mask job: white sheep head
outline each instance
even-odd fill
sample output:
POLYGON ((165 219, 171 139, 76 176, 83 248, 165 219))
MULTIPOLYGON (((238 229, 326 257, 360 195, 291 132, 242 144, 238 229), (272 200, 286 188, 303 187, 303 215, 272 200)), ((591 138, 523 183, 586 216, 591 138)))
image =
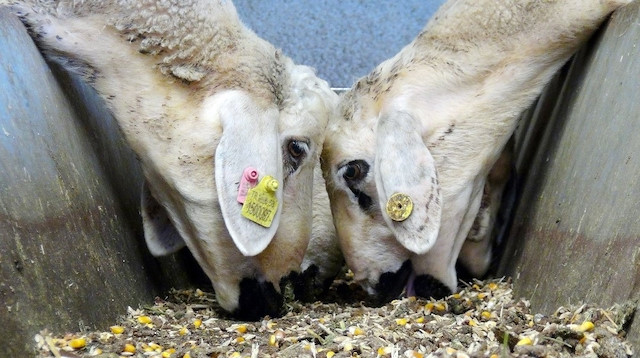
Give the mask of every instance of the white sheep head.
POLYGON ((70 1, 55 2, 19 1, 13 8, 28 26, 44 53, 82 75, 106 101, 130 145, 139 158, 146 181, 142 196, 142 213, 146 241, 153 255, 169 254, 186 245, 211 280, 222 308, 243 319, 257 319, 265 315, 279 316, 282 305, 281 281, 300 267, 311 234, 313 190, 313 178, 328 119, 338 100, 325 81, 318 79, 310 68, 296 65, 272 46, 242 25, 231 2, 211 0, 173 1, 70 1), (269 175, 279 184, 270 191, 260 184, 253 188, 257 215, 269 214, 253 221, 244 216, 237 196, 243 171, 250 167, 257 171, 259 182, 269 175))
POLYGON ((395 56, 376 67, 372 73, 358 81, 341 99, 339 116, 330 121, 322 156, 323 167, 338 237, 347 264, 354 273, 354 278, 382 303, 396 297, 405 289, 406 294, 427 297, 440 297, 455 291, 457 284, 455 265, 462 246, 477 215, 487 175, 513 132, 520 114, 534 101, 550 78, 612 11, 631 0, 511 1, 475 0, 451 0, 444 4, 414 41, 395 56))

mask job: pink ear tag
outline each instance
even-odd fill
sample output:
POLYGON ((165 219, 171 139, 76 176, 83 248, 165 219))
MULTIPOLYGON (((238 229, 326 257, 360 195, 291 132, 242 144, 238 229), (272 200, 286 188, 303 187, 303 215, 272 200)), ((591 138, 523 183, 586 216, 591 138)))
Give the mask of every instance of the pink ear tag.
POLYGON ((247 194, 249 190, 257 185, 258 181, 258 177, 259 177, 257 169, 251 167, 247 167, 244 171, 239 185, 237 199, 238 203, 244 203, 246 199, 247 194))

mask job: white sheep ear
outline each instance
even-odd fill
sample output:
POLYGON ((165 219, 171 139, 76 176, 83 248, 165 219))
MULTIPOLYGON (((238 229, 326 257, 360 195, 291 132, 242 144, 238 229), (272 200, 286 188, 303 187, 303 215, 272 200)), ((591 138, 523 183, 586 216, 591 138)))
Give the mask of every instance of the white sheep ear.
POLYGON ((381 115, 378 122, 376 155, 374 172, 381 210, 385 221, 395 235, 397 240, 407 249, 417 254, 424 254, 435 244, 439 231, 441 219, 441 198, 434 159, 422 140, 420 123, 406 112, 394 112, 381 115))
POLYGON ((141 214, 143 221, 144 236, 148 248, 152 255, 156 256, 165 256, 173 253, 184 247, 185 243, 181 236, 169 219, 166 211, 151 194, 146 180, 143 185, 141 197, 141 214))
POLYGON ((283 181, 282 168, 283 164, 278 132, 278 117, 276 113, 262 111, 249 105, 237 105, 241 103, 231 103, 220 110, 223 132, 215 154, 215 178, 219 204, 227 229, 235 244, 242 254, 246 256, 254 256, 263 251, 269 244, 273 238, 279 225, 282 203, 283 181), (277 208, 272 220, 268 220, 268 226, 253 221, 242 214, 243 204, 238 202, 239 185, 245 169, 251 167, 256 169, 260 180, 269 175, 278 181, 279 186, 275 192, 275 197, 277 201, 277 208))

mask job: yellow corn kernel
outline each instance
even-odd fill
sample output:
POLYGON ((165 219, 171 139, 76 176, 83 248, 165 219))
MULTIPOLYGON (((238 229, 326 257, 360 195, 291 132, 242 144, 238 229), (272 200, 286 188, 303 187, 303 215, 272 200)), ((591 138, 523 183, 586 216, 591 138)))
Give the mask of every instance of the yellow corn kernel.
POLYGON ((115 325, 113 326, 111 326, 110 329, 113 334, 122 334, 124 331, 124 327, 115 325))
POLYGON ((77 349, 81 349, 85 347, 86 345, 86 339, 82 338, 78 338, 74 339, 71 339, 68 344, 71 348, 77 349))
POLYGON ((269 343, 267 343, 271 346, 277 346, 277 343, 276 338, 274 334, 273 334, 271 335, 270 335, 269 339, 269 343))
POLYGON ((267 328, 269 329, 273 329, 276 325, 277 327, 277 323, 276 322, 268 321, 267 324, 267 328))
POLYGON ((191 357, 189 352, 188 352, 184 354, 182 358, 191 358, 191 357))
POLYGON ((434 307, 434 303, 430 302, 425 305, 425 310, 430 311, 432 311, 434 307))
POLYGON ((311 350, 311 345, 309 344, 305 344, 303 348, 306 350, 311 350))
POLYGON ((484 299, 486 296, 486 294, 481 292, 482 293, 478 293, 477 298, 480 299, 484 299))
POLYGON ((477 326, 477 324, 475 320, 471 319, 468 321, 468 325, 471 326, 477 326))
POLYGON ((488 284, 488 288, 492 291, 496 289, 497 289, 498 285, 496 283, 492 282, 488 284))
POLYGON ((436 310, 440 311, 444 311, 446 308, 446 306, 444 304, 440 303, 436 303, 435 306, 436 310))
POLYGON ((461 298, 461 294, 459 293, 455 293, 451 296, 455 299, 459 299, 461 298))
POLYGON ((237 337, 235 341, 238 343, 241 343, 245 341, 245 338, 243 337, 237 337))
POLYGON ((232 358, 236 358, 241 357, 241 354, 239 352, 235 352, 231 354, 231 356, 232 358))
POLYGON ((405 318, 400 318, 395 320, 397 324, 403 326, 407 324, 408 322, 409 321, 405 318))
POLYGON ((476 290, 480 290, 481 289, 479 285, 477 284, 473 284, 472 287, 473 288, 476 290))
POLYGON ((378 348, 377 353, 378 355, 383 356, 387 354, 393 353, 392 352, 392 348, 388 346, 384 347, 382 347, 378 348))
POLYGON ((593 330, 595 326, 594 325, 591 321, 584 321, 581 325, 576 328, 575 330, 579 332, 585 332, 593 330))
POLYGON ((516 345, 531 345, 533 344, 532 340, 528 337, 526 337, 519 340, 516 345))
POLYGON ((335 354, 335 352, 331 351, 327 351, 326 354, 326 358, 332 358, 335 354))
POLYGON ((160 352, 163 350, 163 347, 158 344, 152 342, 152 343, 149 344, 149 348, 150 348, 155 351, 160 352))
POLYGON ((193 324, 195 328, 199 328, 201 326, 202 322, 202 320, 200 319, 195 319, 193 322, 193 324))
POLYGON ((352 351, 354 349, 353 344, 349 342, 345 342, 344 346, 343 347, 343 351, 348 352, 352 351))
POLYGON ((482 311, 481 316, 482 318, 486 319, 490 319, 491 317, 491 313, 487 311, 482 311))
POLYGON ((142 324, 148 324, 152 322, 152 319, 148 316, 139 316, 137 319, 138 322, 142 324))
POLYGON ((246 332, 247 330, 247 326, 243 324, 244 325, 238 325, 240 326, 236 327, 236 331, 241 334, 246 332))
POLYGON ((422 358, 425 356, 421 353, 416 351, 410 350, 406 352, 405 355, 406 356, 413 358, 422 358))
POLYGON ((170 358, 173 353, 175 353, 175 349, 174 348, 170 348, 162 352, 161 356, 164 358, 170 358))
POLYGON ((134 345, 128 343, 126 344, 125 345, 123 350, 124 352, 135 353, 136 351, 136 349, 134 345))
POLYGON ((188 333, 189 333, 188 329, 185 327, 183 327, 178 331, 179 335, 183 336, 187 334, 188 333))
POLYGON ((323 324, 325 323, 325 319, 321 317, 321 318, 318 319, 319 324, 320 323, 324 323, 323 324))
POLYGON ((205 295, 203 291, 199 289, 195 289, 197 290, 195 292, 196 296, 201 297, 205 295))
POLYGON ((499 358, 499 357, 497 354, 493 354, 489 357, 492 358, 499 358))
POLYGON ((416 319, 415 322, 418 323, 423 323, 424 321, 424 317, 420 317, 416 319))
POLYGON ((349 333, 353 336, 365 335, 364 334, 364 332, 360 327, 352 326, 350 327, 349 328, 349 333))

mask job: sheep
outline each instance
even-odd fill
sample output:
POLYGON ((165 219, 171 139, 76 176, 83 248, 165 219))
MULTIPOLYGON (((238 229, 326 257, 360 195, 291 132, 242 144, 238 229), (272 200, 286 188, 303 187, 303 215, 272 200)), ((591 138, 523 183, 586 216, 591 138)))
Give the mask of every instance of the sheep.
POLYGON ((171 254, 186 245, 211 281, 220 306, 238 319, 255 320, 265 315, 276 316, 282 314, 283 298, 281 286, 289 275, 299 271, 312 230, 312 195, 325 187, 314 187, 314 169, 317 165, 328 119, 337 104, 338 96, 309 67, 298 65, 242 24, 230 0, 154 0, 12 1, 11 8, 23 21, 45 55, 82 76, 101 96, 113 114, 129 145, 138 156, 145 179, 141 202, 144 236, 150 252, 157 256, 171 254), (239 185, 246 169, 254 174, 243 185, 248 197, 239 197, 239 185))
POLYGON ((519 0, 450 0, 443 5, 416 38, 393 57, 380 64, 368 75, 358 80, 340 100, 338 117, 330 119, 321 158, 340 246, 356 281, 376 300, 385 302, 402 294, 426 297, 443 297, 457 290, 456 261, 479 209, 487 175, 513 132, 520 114, 533 102, 553 75, 588 38, 610 13, 632 0, 571 0, 557 1, 519 0))

